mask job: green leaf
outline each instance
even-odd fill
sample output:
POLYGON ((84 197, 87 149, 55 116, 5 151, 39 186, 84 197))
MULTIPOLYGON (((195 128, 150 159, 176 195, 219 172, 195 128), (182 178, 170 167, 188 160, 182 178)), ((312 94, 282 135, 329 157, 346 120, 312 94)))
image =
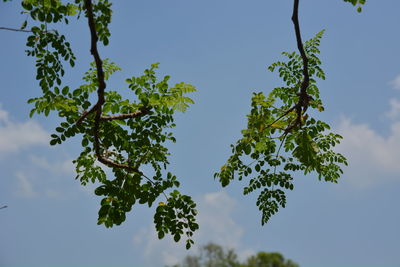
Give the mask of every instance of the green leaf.
POLYGON ((61 133, 65 131, 65 129, 61 127, 57 127, 56 130, 56 131, 61 133))
POLYGON ((161 239, 165 236, 165 233, 163 231, 159 231, 158 234, 158 238, 161 239))
POLYGON ((67 86, 65 86, 62 90, 62 94, 65 95, 67 95, 69 91, 69 87, 67 86))
POLYGON ((174 237, 174 241, 177 242, 180 240, 181 236, 179 234, 175 234, 174 237))
POLYGON ((20 28, 21 30, 22 28, 22 30, 26 28, 27 24, 27 20, 25 20, 20 28))
POLYGON ((82 141, 82 146, 84 147, 88 146, 89 141, 88 140, 87 138, 83 138, 82 141))
POLYGON ((73 92, 73 96, 75 97, 79 96, 82 92, 82 91, 79 87, 77 90, 76 88, 73 92))
POLYGON ((246 155, 249 155, 251 152, 251 146, 248 144, 246 144, 244 148, 244 151, 246 155))
POLYGON ((53 146, 57 144, 58 140, 57 139, 53 139, 50 141, 50 145, 53 146))

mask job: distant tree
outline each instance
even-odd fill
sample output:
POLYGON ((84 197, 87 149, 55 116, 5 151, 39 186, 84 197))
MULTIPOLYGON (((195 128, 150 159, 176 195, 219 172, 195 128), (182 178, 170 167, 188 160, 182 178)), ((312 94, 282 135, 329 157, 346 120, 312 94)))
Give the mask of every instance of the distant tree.
POLYGON ((232 249, 225 249, 219 245, 212 243, 210 243, 200 248, 198 255, 189 255, 184 258, 181 264, 177 264, 171 267, 298 267, 300 266, 290 260, 285 259, 281 254, 276 252, 272 253, 260 252, 255 255, 251 256, 246 260, 242 264, 238 259, 236 252, 232 249))
POLYGON ((245 263, 239 266, 242 267, 298 267, 300 266, 289 259, 285 259, 280 253, 275 252, 271 253, 264 252, 260 252, 253 256, 249 257, 245 263))

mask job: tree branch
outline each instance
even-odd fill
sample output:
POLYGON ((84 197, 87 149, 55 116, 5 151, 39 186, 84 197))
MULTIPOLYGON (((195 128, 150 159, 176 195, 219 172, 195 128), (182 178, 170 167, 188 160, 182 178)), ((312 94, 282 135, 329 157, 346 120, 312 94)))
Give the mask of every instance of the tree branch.
MULTIPOLYGON (((99 135, 100 121, 116 120, 120 120, 142 116, 146 114, 150 111, 148 108, 143 108, 136 112, 111 116, 102 116, 102 106, 105 101, 104 93, 106 86, 103 68, 103 63, 100 57, 97 47, 98 37, 96 32, 94 15, 93 12, 93 8, 91 0, 85 0, 85 8, 87 13, 88 23, 90 29, 91 39, 91 47, 90 51, 95 61, 97 73, 98 85, 97 93, 98 95, 98 101, 89 111, 85 111, 75 124, 80 124, 90 113, 96 112, 95 117, 93 130, 94 134, 94 149, 98 161, 109 167, 124 169, 130 172, 134 172, 139 174, 153 184, 155 183, 136 167, 132 167, 131 165, 116 162, 103 155, 100 145, 100 139, 99 135)), ((162 192, 167 200, 168 198, 164 192, 162 192)))
POLYGON ((132 113, 124 114, 109 116, 102 116, 101 115, 100 120, 108 121, 115 120, 122 120, 126 119, 139 117, 148 114, 149 110, 150 109, 142 109, 138 111, 132 113))
POLYGON ((85 110, 82 114, 80 118, 77 120, 75 124, 78 125, 80 125, 87 116, 97 110, 98 106, 98 103, 97 103, 88 111, 85 110))
POLYGON ((297 104, 295 105, 287 110, 288 111, 283 112, 285 113, 283 114, 267 126, 267 128, 271 126, 275 123, 282 119, 284 117, 291 112, 296 109, 299 104, 297 104))
POLYGON ((0 27, 0 30, 6 30, 10 31, 23 32, 29 33, 33 31, 29 30, 21 29, 12 28, 4 27, 0 27))
POLYGON ((100 57, 97 46, 98 38, 96 30, 95 21, 93 12, 93 8, 91 0, 85 0, 85 5, 91 37, 91 47, 90 51, 95 61, 97 73, 98 87, 97 91, 98 99, 97 103, 88 111, 83 113, 77 122, 77 124, 81 123, 90 113, 96 112, 95 117, 93 130, 94 134, 94 148, 96 156, 99 161, 107 166, 112 167, 125 169, 129 171, 135 172, 139 172, 138 168, 134 168, 129 165, 116 162, 108 158, 103 156, 100 146, 99 136, 99 132, 102 110, 102 106, 105 102, 104 93, 106 86, 104 73, 103 68, 103 63, 100 57))
MULTIPOLYGON (((302 114, 307 110, 309 103, 310 97, 307 92, 307 88, 309 87, 309 79, 310 81, 308 66, 308 59, 304 47, 301 36, 299 21, 298 16, 299 0, 294 0, 293 12, 292 17, 292 21, 294 25, 297 45, 299 51, 303 62, 303 80, 300 86, 300 91, 296 94, 300 97, 298 101, 289 111, 296 110, 297 115, 295 121, 285 129, 285 135, 289 133, 293 129, 296 127, 301 126, 302 122, 301 121, 302 114)), ((281 116, 278 120, 282 118, 281 116)))
POLYGON ((87 112, 82 115, 78 122, 80 122, 92 112, 96 112, 93 131, 94 131, 94 147, 96 155, 99 161, 108 166, 122 168, 119 163, 116 163, 102 156, 100 148, 99 137, 100 118, 102 113, 102 106, 105 101, 104 98, 104 93, 106 86, 104 77, 103 64, 98 51, 97 46, 98 36, 97 36, 92 4, 91 0, 85 0, 85 5, 91 37, 91 47, 90 51, 95 61, 96 69, 97 70, 98 90, 97 88, 98 99, 97 103, 87 112))
POLYGON ((291 18, 294 25, 297 45, 299 51, 303 62, 303 68, 302 72, 303 76, 303 79, 301 83, 299 92, 296 93, 299 98, 296 104, 291 107, 275 120, 266 127, 269 127, 280 120, 294 110, 296 110, 297 115, 294 121, 288 125, 284 132, 284 137, 291 131, 295 128, 301 126, 302 122, 301 117, 306 111, 308 107, 309 103, 312 98, 307 92, 310 82, 310 77, 308 67, 308 59, 304 47, 302 40, 298 16, 299 0, 294 0, 293 13, 291 18))
POLYGON ((308 59, 304 50, 303 42, 302 41, 299 22, 298 18, 298 14, 299 0, 294 0, 294 5, 293 9, 292 20, 294 25, 297 44, 297 46, 303 61, 303 80, 301 85, 300 94, 300 98, 301 98, 307 95, 307 91, 306 91, 309 85, 309 80, 308 63, 308 59))

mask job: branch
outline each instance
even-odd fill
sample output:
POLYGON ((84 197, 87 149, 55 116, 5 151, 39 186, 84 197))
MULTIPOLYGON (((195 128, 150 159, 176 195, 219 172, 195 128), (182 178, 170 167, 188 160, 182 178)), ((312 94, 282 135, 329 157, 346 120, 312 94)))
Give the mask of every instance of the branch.
POLYGON ((75 124, 78 125, 80 125, 87 116, 95 111, 96 111, 99 106, 97 102, 92 108, 88 111, 85 110, 82 114, 80 118, 77 120, 75 124))
MULTIPOLYGON (((0 27, 0 30, 5 30, 19 32, 31 33, 33 32, 32 30, 20 29, 14 28, 4 27, 0 27)), ((41 32, 56 32, 56 30, 46 30, 44 31, 38 31, 41 32)))
POLYGON ((89 28, 90 28, 91 40, 91 47, 90 51, 95 61, 97 73, 98 83, 98 87, 97 91, 98 97, 98 102, 87 112, 83 114, 77 123, 80 122, 87 116, 91 113, 96 111, 96 114, 94 124, 94 147, 96 155, 99 161, 108 166, 112 166, 121 168, 118 163, 116 163, 105 158, 101 155, 99 139, 99 133, 100 119, 102 111, 102 106, 105 101, 104 98, 104 93, 106 86, 102 62, 97 47, 98 36, 97 36, 92 4, 91 0, 85 0, 85 7, 87 15, 89 28))
POLYGON ((98 160, 102 163, 107 166, 112 167, 123 169, 133 172, 139 172, 139 170, 130 166, 127 164, 118 163, 105 157, 101 155, 99 156, 97 155, 98 160))
POLYGON ((91 0, 85 0, 85 5, 91 37, 91 47, 90 51, 95 61, 96 69, 97 70, 98 86, 97 92, 98 96, 98 100, 96 104, 88 111, 83 113, 79 119, 76 124, 80 124, 90 113, 96 112, 95 117, 93 130, 94 134, 94 148, 96 156, 99 161, 107 166, 112 167, 124 169, 134 172, 139 172, 137 168, 134 168, 127 164, 118 163, 108 158, 103 156, 100 148, 99 133, 100 123, 102 111, 102 106, 105 101, 104 97, 104 93, 106 86, 104 73, 103 68, 103 63, 100 57, 97 46, 98 37, 97 35, 94 16, 93 12, 93 8, 91 0))
POLYGON ((307 89, 309 86, 309 80, 310 80, 308 68, 308 59, 304 49, 304 46, 302 41, 298 16, 299 0, 294 0, 293 12, 292 17, 292 21, 294 25, 297 45, 299 51, 303 62, 303 80, 300 86, 300 90, 297 94, 299 98, 298 102, 281 116, 271 124, 275 123, 285 116, 291 111, 296 110, 297 115, 295 121, 288 126, 285 130, 284 136, 286 136, 290 131, 296 127, 301 126, 301 117, 303 113, 307 110, 311 97, 307 94, 307 89))
MULTIPOLYGON (((149 178, 143 173, 140 171, 139 172, 140 174, 152 184, 155 186, 157 185, 149 178)), ((169 198, 168 197, 165 193, 164 190, 161 192, 163 194, 167 201, 168 201, 169 198)))
MULTIPOLYGON (((94 149, 98 161, 109 167, 123 169, 130 172, 134 172, 139 174, 155 186, 155 183, 136 167, 132 167, 131 165, 116 162, 107 157, 107 150, 105 157, 103 154, 100 147, 99 133, 100 123, 102 121, 121 120, 138 117, 148 114, 150 109, 146 107, 143 107, 139 110, 132 113, 109 116, 102 116, 102 106, 105 101, 104 93, 106 86, 103 68, 103 64, 98 51, 97 46, 98 37, 96 32, 94 15, 93 12, 93 8, 91 0, 85 0, 85 8, 87 12, 88 23, 89 25, 91 37, 91 47, 90 51, 95 60, 98 82, 98 90, 97 88, 98 99, 97 103, 88 111, 84 111, 83 113, 76 123, 78 125, 90 114, 96 112, 95 117, 93 130, 94 134, 94 149)), ((162 193, 168 201, 168 198, 164 191, 162 193)))
POLYGON ((12 28, 4 27, 0 27, 0 30, 17 31, 15 32, 25 32, 29 33, 33 31, 29 30, 21 29, 12 28))
POLYGON ((300 90, 297 94, 299 98, 298 102, 286 111, 280 116, 266 127, 269 127, 280 120, 294 110, 296 110, 297 115, 295 120, 291 123, 288 126, 284 131, 284 139, 290 131, 302 124, 301 120, 302 114, 304 114, 308 107, 309 103, 312 98, 307 92, 307 88, 309 87, 309 81, 310 79, 308 67, 308 59, 304 49, 304 47, 301 36, 299 21, 298 16, 299 0, 294 0, 294 4, 292 16, 292 21, 294 25, 297 45, 299 51, 303 62, 303 79, 300 86, 300 90))
POLYGON ((102 116, 101 115, 100 120, 108 121, 115 120, 122 120, 126 119, 139 117, 148 114, 149 110, 150 109, 142 109, 138 111, 132 113, 124 114, 109 116, 102 116))
MULTIPOLYGON (((105 165, 110 167, 124 169, 130 172, 136 172, 153 184, 156 184, 151 179, 144 175, 137 167, 133 167, 128 164, 118 163, 104 156, 100 148, 99 134, 100 120, 112 120, 133 118, 145 115, 149 112, 149 109, 145 108, 133 113, 110 116, 101 116, 102 112, 102 106, 105 102, 104 93, 106 86, 102 60, 101 59, 97 47, 98 36, 97 36, 92 4, 91 0, 85 0, 85 8, 87 12, 88 24, 90 29, 91 39, 91 47, 90 51, 95 60, 98 82, 98 87, 97 91, 98 97, 98 101, 89 111, 85 111, 75 124, 80 124, 90 113, 96 112, 93 130, 94 132, 94 147, 97 159, 105 165)), ((167 199, 169 199, 164 192, 162 192, 167 199)))
POLYGON ((308 59, 304 50, 303 42, 302 41, 299 22, 298 17, 298 12, 299 0, 294 0, 294 5, 293 9, 292 20, 294 25, 296 37, 297 45, 299 51, 303 61, 303 80, 301 85, 300 94, 300 98, 301 98, 307 95, 307 91, 306 91, 309 85, 309 80, 308 63, 308 59))
POLYGON ((275 123, 282 119, 284 117, 295 109, 296 109, 299 104, 297 104, 295 105, 286 111, 285 110, 284 114, 279 117, 271 123, 265 128, 267 128, 271 126, 275 123))

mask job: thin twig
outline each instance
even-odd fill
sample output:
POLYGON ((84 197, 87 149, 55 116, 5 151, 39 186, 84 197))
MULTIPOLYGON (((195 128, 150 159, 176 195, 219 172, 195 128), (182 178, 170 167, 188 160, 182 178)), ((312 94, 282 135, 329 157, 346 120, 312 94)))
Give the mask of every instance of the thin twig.
MULTIPOLYGON (((139 171, 137 172, 140 174, 145 178, 152 184, 155 186, 156 186, 155 182, 146 176, 143 172, 139 171)), ((166 199, 167 200, 169 199, 167 195, 166 195, 164 191, 162 191, 162 193, 166 199)))
POLYGON ((33 31, 29 30, 21 29, 12 28, 4 27, 0 27, 0 30, 6 30, 10 31, 23 32, 30 33, 33 31))
MULTIPOLYGON (((275 159, 278 159, 279 154, 283 144, 287 136, 287 132, 283 137, 283 138, 278 149, 276 154, 275 159)), ((276 164, 274 167, 274 177, 276 173, 276 164)))
POLYGON ((98 106, 98 104, 96 104, 88 111, 85 110, 85 112, 84 110, 80 118, 76 121, 76 125, 80 125, 87 116, 97 110, 98 106))
POLYGON ((132 113, 124 114, 115 115, 109 116, 102 116, 101 115, 100 120, 108 121, 115 120, 122 120, 132 118, 134 118, 146 115, 149 111, 144 109, 132 113))
POLYGON ((297 104, 295 105, 286 111, 285 112, 284 114, 279 117, 271 123, 265 128, 267 128, 271 126, 275 123, 282 119, 285 116, 295 109, 297 109, 295 108, 299 105, 297 104))

